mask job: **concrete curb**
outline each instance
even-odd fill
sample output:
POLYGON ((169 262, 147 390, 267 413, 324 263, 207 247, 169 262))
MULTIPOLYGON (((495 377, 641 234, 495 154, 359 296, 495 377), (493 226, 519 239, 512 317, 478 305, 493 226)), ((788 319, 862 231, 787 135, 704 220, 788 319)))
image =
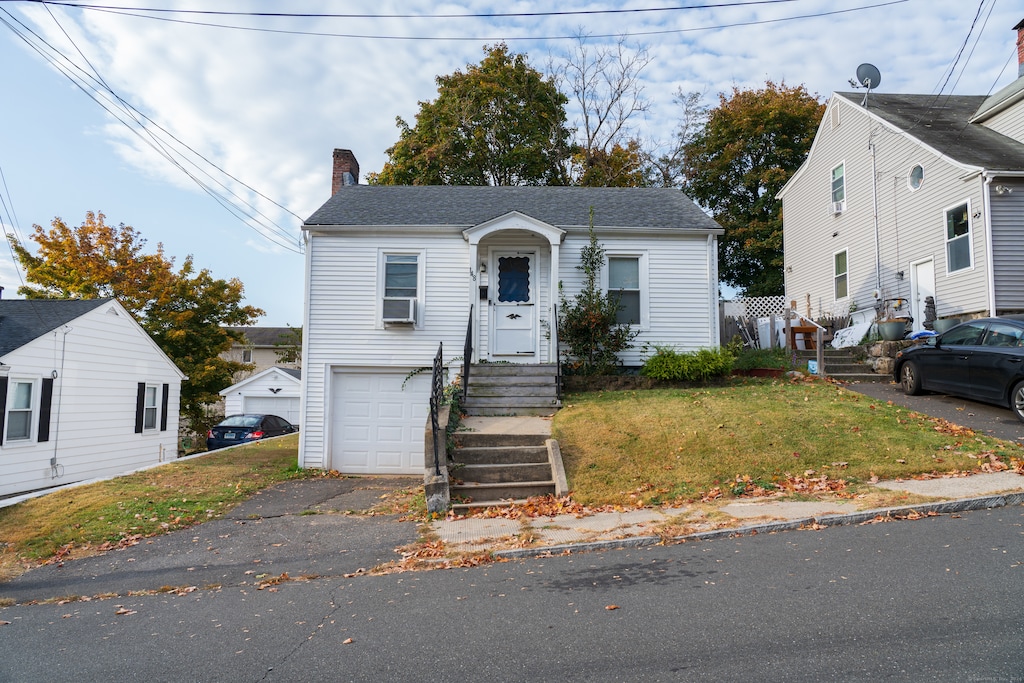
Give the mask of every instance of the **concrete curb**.
MULTIPOLYGON (((670 538, 671 542, 711 540, 797 530, 814 526, 831 527, 861 524, 879 517, 896 517, 911 513, 926 514, 930 513, 943 514, 1020 505, 1024 505, 1024 492, 1020 492, 930 503, 875 509, 846 514, 837 514, 766 523, 702 532, 670 538)), ((664 538, 657 536, 640 536, 611 540, 563 544, 549 546, 493 551, 494 558, 509 559, 522 559, 553 555, 571 554, 594 551, 645 547, 666 543, 664 538)))

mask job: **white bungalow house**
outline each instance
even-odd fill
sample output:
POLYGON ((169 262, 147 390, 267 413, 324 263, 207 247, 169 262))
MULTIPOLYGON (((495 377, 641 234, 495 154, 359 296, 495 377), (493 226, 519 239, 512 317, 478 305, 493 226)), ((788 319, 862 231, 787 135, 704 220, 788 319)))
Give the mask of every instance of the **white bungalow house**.
POLYGON ((248 413, 276 415, 295 425, 301 425, 300 401, 301 397, 301 370, 274 366, 257 373, 219 392, 223 398, 225 406, 225 415, 248 413))
POLYGON ((177 458, 178 411, 181 381, 186 378, 125 309, 113 299, 86 300, 0 300, 0 497, 124 472, 177 458))
POLYGON ((359 186, 358 165, 350 150, 335 150, 333 195, 303 225, 306 248, 306 297, 303 326, 302 421, 299 461, 303 467, 330 468, 350 473, 423 473, 424 424, 428 407, 431 362, 442 343, 445 364, 462 357, 467 338, 472 343, 471 362, 554 364, 558 355, 553 328, 560 284, 569 297, 581 288, 580 251, 589 241, 588 224, 592 208, 595 232, 606 252, 605 286, 622 292, 622 319, 640 330, 633 349, 621 354, 625 366, 641 366, 643 344, 664 344, 684 351, 719 345, 717 241, 722 229, 678 189, 547 187, 359 186))
POLYGON ((1024 311, 1024 138, 1024 22, 1018 25, 1019 79, 991 96, 912 95, 854 92, 832 94, 806 161, 782 190, 786 300, 796 302, 797 310, 813 317, 859 310, 870 320, 878 310, 892 317, 913 318, 913 330, 923 330, 928 296, 933 298, 937 318, 962 318, 1024 311))

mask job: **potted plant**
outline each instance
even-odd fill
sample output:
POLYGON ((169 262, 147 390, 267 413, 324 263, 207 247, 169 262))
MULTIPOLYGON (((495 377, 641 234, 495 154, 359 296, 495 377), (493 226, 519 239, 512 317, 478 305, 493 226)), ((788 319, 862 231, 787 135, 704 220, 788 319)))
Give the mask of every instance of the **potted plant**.
POLYGON ((743 349, 733 362, 733 374, 758 377, 779 377, 791 368, 791 359, 784 348, 766 349, 756 348, 754 349, 743 349))
POLYGON ((906 319, 890 319, 892 318, 878 322, 878 331, 884 341, 895 341, 903 339, 906 334, 906 319))

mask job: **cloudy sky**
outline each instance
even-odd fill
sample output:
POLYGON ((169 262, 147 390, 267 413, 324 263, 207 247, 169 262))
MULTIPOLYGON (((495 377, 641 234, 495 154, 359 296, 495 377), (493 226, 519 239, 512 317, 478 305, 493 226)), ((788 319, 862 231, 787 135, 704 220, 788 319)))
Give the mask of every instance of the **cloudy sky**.
MULTIPOLYGON (((245 285, 247 302, 266 310, 262 325, 301 325, 304 262, 299 248, 301 222, 329 197, 332 149, 352 148, 364 174, 382 168, 386 149, 397 140, 396 115, 413 122, 420 101, 436 97, 435 77, 480 61, 483 46, 503 40, 540 70, 570 49, 581 31, 597 46, 625 33, 628 44, 645 46, 652 60, 642 74, 651 109, 635 126, 644 139, 668 140, 676 123, 675 91, 701 91, 712 104, 720 92, 763 86, 766 79, 806 87, 824 100, 835 90, 846 91, 859 63, 873 62, 883 74, 879 92, 989 94, 1017 78, 1014 26, 1024 18, 1020 4, 1009 0, 698 0, 607 2, 510 0, 505 2, 390 0, 116 0, 49 3, 9 0, 0 2, 0 75, 6 91, 0 111, 0 216, 4 231, 29 236, 34 223, 47 226, 55 216, 77 226, 89 211, 104 212, 108 223, 132 225, 154 247, 159 242, 179 262, 188 254, 219 278, 239 278, 245 285)), ((0 248, 0 286, 12 297, 21 280, 5 242, 0 248)))

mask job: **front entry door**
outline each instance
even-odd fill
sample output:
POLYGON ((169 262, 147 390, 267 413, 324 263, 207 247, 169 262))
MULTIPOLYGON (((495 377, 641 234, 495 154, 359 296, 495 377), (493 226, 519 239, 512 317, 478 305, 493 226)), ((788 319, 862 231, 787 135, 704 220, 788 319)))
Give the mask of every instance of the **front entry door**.
POLYGON ((531 361, 537 358, 537 293, 535 273, 536 252, 520 251, 493 251, 491 255, 491 270, 494 279, 490 301, 491 308, 490 313, 490 355, 495 359, 531 361))

